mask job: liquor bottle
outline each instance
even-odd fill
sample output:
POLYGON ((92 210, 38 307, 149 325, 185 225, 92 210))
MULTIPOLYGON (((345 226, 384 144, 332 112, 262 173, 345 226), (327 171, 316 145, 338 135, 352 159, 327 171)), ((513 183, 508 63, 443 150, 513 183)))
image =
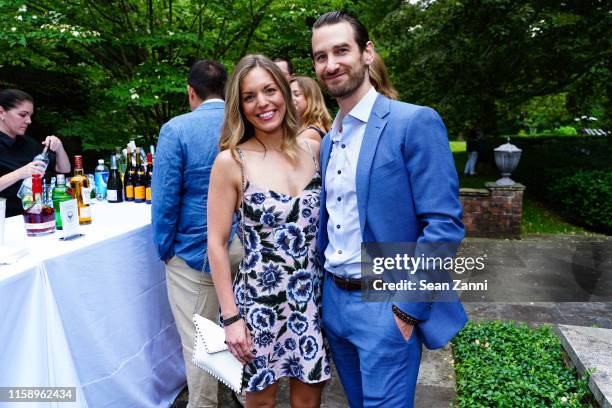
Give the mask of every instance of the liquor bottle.
POLYGON ((67 188, 64 174, 58 174, 56 180, 56 185, 52 192, 52 197, 53 205, 55 212, 55 223, 58 230, 62 230, 62 221, 60 211, 60 203, 74 198, 69 193, 67 188))
POLYGON ((109 203, 114 203, 123 202, 123 185, 121 179, 121 175, 117 167, 117 163, 116 156, 111 155, 111 168, 108 179, 107 188, 107 199, 109 203))
MULTIPOLYGON (((146 179, 146 188, 145 192, 146 198, 146 202, 147 204, 151 204, 152 200, 152 189, 151 189, 153 173, 153 154, 151 153, 147 153, 147 171, 148 173, 146 179)), ((151 148, 153 147, 152 145, 151 148)))
POLYGON ((82 156, 78 155, 75 158, 75 166, 74 175, 70 180, 70 186, 72 191, 73 197, 77 199, 79 218, 79 224, 81 225, 90 224, 92 221, 90 204, 91 200, 90 191, 90 182, 88 178, 84 176, 84 171, 82 165, 82 156))
MULTIPOLYGON (((24 209, 25 209, 31 206, 33 202, 32 192, 31 189, 32 181, 31 177, 26 177, 23 181, 16 196, 22 199, 22 205, 24 209)), ((33 158, 32 162, 38 162, 42 163, 43 173, 46 169, 49 163, 48 151, 48 147, 45 146, 42 152, 37 155, 33 158)), ((43 192, 44 195, 44 189, 43 192)))
POLYGON ((143 168, 141 161, 141 148, 137 147, 136 150, 136 175, 134 185, 134 201, 137 203, 141 203, 145 202, 146 196, 146 180, 145 182, 146 173, 143 168))
POLYGON ((105 166, 103 158, 98 160, 98 165, 95 169, 94 178, 95 176, 95 193, 97 201, 102 201, 106 199, 107 189, 107 185, 109 174, 108 167, 105 166))
POLYGON ((33 203, 23 214, 27 236, 40 236, 49 234, 54 232, 56 228, 55 223, 55 213, 53 208, 45 204, 43 200, 42 177, 40 174, 32 174, 32 185, 33 203))
POLYGON ((33 162, 37 162, 36 161, 44 163, 45 170, 49 163, 48 150, 48 146, 45 145, 45 146, 42 152, 34 157, 33 162))
POLYGON ((134 201, 134 186, 133 181, 135 173, 134 164, 133 165, 135 159, 131 153, 130 147, 128 145, 127 156, 127 164, 125 173, 124 177, 125 193, 125 201, 134 201))

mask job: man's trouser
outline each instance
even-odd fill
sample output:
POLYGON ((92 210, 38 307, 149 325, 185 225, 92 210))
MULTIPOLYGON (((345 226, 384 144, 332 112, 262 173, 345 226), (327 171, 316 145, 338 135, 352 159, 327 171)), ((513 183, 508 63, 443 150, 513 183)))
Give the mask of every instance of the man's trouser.
MULTIPOLYGON (((196 313, 215 322, 218 318, 219 304, 210 274, 195 270, 188 266, 181 258, 173 256, 166 265, 166 273, 168 296, 171 308, 181 340, 186 371, 187 382, 189 391, 189 401, 188 408, 217 408, 218 380, 194 365, 192 361, 195 330, 192 318, 199 291, 201 286, 200 296, 196 313)), ((238 237, 235 237, 230 246, 230 263, 233 276, 238 270, 239 264, 244 252, 238 237)))
POLYGON ((418 329, 414 330, 410 339, 405 341, 396 323, 390 302, 369 302, 362 300, 360 289, 352 291, 339 288, 327 271, 323 288, 323 313, 322 318, 332 355, 351 408, 385 408, 390 407, 412 408, 421 356, 421 340, 418 329))

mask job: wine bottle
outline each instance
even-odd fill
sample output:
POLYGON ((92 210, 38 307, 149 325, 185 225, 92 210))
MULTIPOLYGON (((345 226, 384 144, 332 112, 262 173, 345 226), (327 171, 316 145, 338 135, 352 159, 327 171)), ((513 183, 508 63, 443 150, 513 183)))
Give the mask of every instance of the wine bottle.
POLYGON ((117 163, 116 156, 111 155, 111 168, 108 179, 107 188, 107 201, 110 203, 117 203, 123 201, 123 186, 120 173, 117 167, 117 163))
POLYGON ((32 187, 33 203, 23 214, 27 236, 40 236, 49 234, 55 232, 55 213, 53 208, 45 204, 43 198, 42 179, 42 175, 38 174, 32 174, 32 187))
POLYGON ((70 185, 73 197, 77 199, 79 218, 79 224, 81 225, 90 224, 92 221, 90 203, 91 203, 90 186, 90 182, 88 178, 84 176, 84 172, 82 164, 82 156, 76 154, 75 159, 75 166, 74 175, 70 180, 70 185))
POLYGON ((141 161, 141 148, 137 147, 136 150, 136 173, 134 185, 134 201, 137 203, 141 203, 145 202, 146 196, 146 184, 145 179, 146 173, 143 168, 141 161))
POLYGON ((128 144, 127 155, 127 162, 126 169, 124 177, 125 193, 125 201, 134 201, 134 184, 133 184, 135 172, 135 157, 132 156, 131 151, 128 144))
POLYGON ((62 228, 62 221, 60 211, 60 203, 64 201, 70 200, 73 198, 69 193, 67 188, 64 174, 58 174, 56 180, 56 185, 52 192, 52 197, 53 205, 55 212, 55 217, 56 229, 61 230, 62 228))
POLYGON ((153 167, 153 154, 151 153, 147 153, 147 167, 146 188, 145 192, 146 198, 146 203, 151 205, 152 201, 152 192, 151 185, 152 187, 153 167))

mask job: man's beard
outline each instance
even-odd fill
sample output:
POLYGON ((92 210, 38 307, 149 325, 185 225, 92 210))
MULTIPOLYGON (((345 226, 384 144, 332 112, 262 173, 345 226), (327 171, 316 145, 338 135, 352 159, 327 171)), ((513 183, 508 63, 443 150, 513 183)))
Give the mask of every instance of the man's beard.
POLYGON ((337 98, 341 98, 349 96, 353 93, 360 87, 364 80, 367 67, 366 65, 361 64, 358 70, 352 70, 347 73, 348 77, 347 81, 344 85, 340 85, 335 87, 330 87, 324 82, 326 88, 328 92, 332 97, 337 98))

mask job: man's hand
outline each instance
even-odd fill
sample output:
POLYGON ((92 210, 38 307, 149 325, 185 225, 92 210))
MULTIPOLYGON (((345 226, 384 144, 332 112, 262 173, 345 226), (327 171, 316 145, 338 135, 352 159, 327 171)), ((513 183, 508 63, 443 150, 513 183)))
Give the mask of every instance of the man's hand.
POLYGON ((394 318, 397 325, 405 341, 409 341, 411 337, 413 332, 414 326, 406 323, 400 319, 394 314, 394 318))

